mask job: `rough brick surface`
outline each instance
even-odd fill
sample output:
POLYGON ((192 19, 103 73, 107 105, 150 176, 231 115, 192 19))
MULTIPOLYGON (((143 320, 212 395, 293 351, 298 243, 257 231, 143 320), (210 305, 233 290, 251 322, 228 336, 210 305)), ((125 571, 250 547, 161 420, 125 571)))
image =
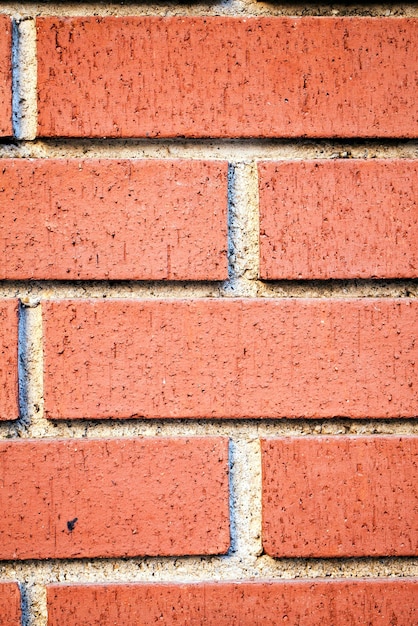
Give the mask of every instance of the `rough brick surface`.
POLYGON ((0 622, 1 626, 21 626, 21 604, 19 586, 15 583, 0 583, 0 622))
POLYGON ((16 300, 0 300, 0 420, 12 420, 17 419, 19 413, 18 402, 18 304, 16 300))
POLYGON ((163 417, 323 417, 345 416, 356 418, 415 417, 418 409, 416 383, 418 301, 402 299, 319 300, 288 299, 202 300, 138 301, 54 301, 43 304, 44 328, 44 391, 46 416, 52 418, 163 417))
POLYGON ((418 107, 416 93, 417 68, 414 47, 418 34, 418 20, 402 18, 317 18, 149 17, 90 17, 68 18, 47 17, 38 19, 38 65, 39 109, 38 132, 40 136, 207 137, 323 137, 418 137, 418 107))
POLYGON ((372 624, 376 626, 410 626, 418 621, 418 611, 416 600, 418 589, 418 580, 324 580, 248 583, 163 584, 111 585, 57 585, 49 586, 47 591, 48 607, 48 626, 111 626, 122 623, 126 626, 149 626, 159 623, 169 626, 180 624, 196 626, 275 626, 279 624, 321 626, 328 624, 335 626, 357 626, 361 624, 372 624))
POLYGON ((418 172, 416 161, 400 160, 365 161, 355 160, 268 162, 259 165, 260 209, 260 276, 266 279, 392 278, 412 278, 418 275, 418 172))
POLYGON ((12 125, 12 83, 11 60, 11 22, 10 18, 4 15, 0 15, 0 136, 10 136, 13 134, 12 125))
POLYGON ((418 555, 418 530, 417 525, 418 499, 418 438, 405 436, 337 437, 314 437, 267 440, 262 441, 263 469, 263 547, 268 555, 281 557, 316 557, 418 555))
POLYGON ((2 160, 0 172, 0 237, 4 243, 4 255, 0 270, 0 279, 143 279, 220 280, 228 278, 226 252, 227 164, 218 162, 137 160, 16 160, 2 160))
POLYGON ((0 495, 0 559, 32 559, 153 555, 179 555, 224 553, 229 545, 228 480, 228 443, 226 439, 206 437, 185 439, 122 439, 118 440, 4 441, 0 443, 0 453, 3 486, 0 495))

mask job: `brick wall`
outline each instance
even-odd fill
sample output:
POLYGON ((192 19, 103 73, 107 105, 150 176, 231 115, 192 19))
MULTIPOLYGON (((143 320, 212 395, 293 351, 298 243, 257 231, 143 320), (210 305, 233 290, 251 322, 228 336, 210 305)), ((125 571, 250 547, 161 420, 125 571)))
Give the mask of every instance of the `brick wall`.
POLYGON ((360 624, 410 626, 418 623, 418 394, 417 390, 418 336, 418 104, 417 74, 418 10, 414 4, 384 6, 271 3, 235 0, 212 4, 0 3, 0 242, 0 626, 135 626, 143 624, 343 626, 360 624))

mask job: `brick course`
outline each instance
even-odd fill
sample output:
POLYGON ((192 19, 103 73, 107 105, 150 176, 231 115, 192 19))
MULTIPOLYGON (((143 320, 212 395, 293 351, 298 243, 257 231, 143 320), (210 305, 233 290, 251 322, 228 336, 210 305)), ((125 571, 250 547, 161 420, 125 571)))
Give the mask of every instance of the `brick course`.
POLYGON ((407 19, 306 18, 154 17, 94 17, 66 18, 38 18, 38 132, 39 136, 119 137, 418 137, 418 112, 414 79, 417 72, 412 43, 417 38, 417 21, 407 19))
POLYGON ((382 299, 358 300, 249 299, 245 300, 145 301, 57 301, 43 305, 44 329, 44 387, 46 416, 53 419, 88 418, 278 418, 330 418, 334 417, 367 418, 412 417, 417 414, 416 377, 417 347, 411 335, 417 327, 418 309, 416 301, 382 299))
POLYGON ((209 584, 184 584, 92 585, 55 585, 48 588, 49 626, 58 626, 65 621, 66 626, 110 626, 122 619, 125 626, 134 626, 139 622, 144 626, 149 626, 160 620, 167 626, 182 623, 205 626, 275 626, 279 623, 321 625, 325 623, 335 626, 354 626, 371 622, 375 626, 390 626, 396 621, 397 626, 409 626, 416 621, 417 614, 416 597, 418 580, 389 581, 368 579, 358 580, 316 580, 312 581, 248 582, 209 584))

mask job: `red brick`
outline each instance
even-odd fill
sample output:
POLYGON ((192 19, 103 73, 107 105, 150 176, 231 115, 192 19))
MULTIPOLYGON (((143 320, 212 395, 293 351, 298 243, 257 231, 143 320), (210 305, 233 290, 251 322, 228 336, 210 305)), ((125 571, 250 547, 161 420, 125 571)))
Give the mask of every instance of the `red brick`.
POLYGON ((13 134, 12 125, 12 83, 11 60, 11 22, 10 18, 4 15, 0 15, 0 136, 10 136, 13 134))
POLYGON ((126 626, 150 626, 160 622, 166 626, 185 624, 193 626, 275 626, 279 624, 321 626, 328 624, 335 626, 357 626, 362 623, 377 626, 410 626, 418 622, 418 610, 416 602, 418 587, 418 579, 391 580, 355 579, 347 580, 325 580, 317 579, 303 581, 210 583, 196 584, 172 584, 168 583, 119 585, 52 585, 47 588, 48 612, 48 626, 111 626, 122 623, 126 626))
POLYGON ((0 236, 4 243, 4 256, 0 271, 0 279, 139 279, 222 280, 228 277, 226 258, 227 164, 222 162, 135 160, 39 160, 5 159, 0 170, 0 236))
POLYGON ((416 161, 400 160, 338 160, 319 161, 267 162, 259 165, 260 207, 260 276, 265 279, 395 278, 410 278, 418 276, 418 170, 416 161))
POLYGON ((299 137, 418 137, 418 109, 416 87, 417 68, 414 47, 418 34, 418 20, 405 18, 322 18, 146 17, 116 17, 38 18, 38 65, 39 109, 38 132, 40 136, 121 137, 299 137))
POLYGON ((316 557, 393 556, 418 555, 418 437, 373 436, 365 437, 310 437, 269 440, 262 441, 263 469, 263 544, 266 554, 277 557, 316 557))
POLYGON ((18 399, 18 304, 17 300, 0 300, 0 420, 12 420, 17 419, 19 414, 18 399))
POLYGON ((208 437, 183 439, 62 440, 58 441, 2 441, 0 445, 3 484, 1 493, 0 542, 0 558, 9 560, 63 558, 207 554, 225 553, 229 546, 228 478, 228 443, 226 439, 208 437))
POLYGON ((1 626, 21 626, 21 606, 20 591, 18 585, 15 583, 0 583, 0 620, 1 626))
POLYGON ((362 418, 415 417, 418 409, 416 384, 418 301, 410 299, 375 299, 348 300, 258 299, 245 300, 225 299, 130 301, 126 300, 54 301, 44 303, 44 389, 46 416, 53 419, 128 417, 164 418, 256 418, 295 417, 320 418, 340 416, 362 418))

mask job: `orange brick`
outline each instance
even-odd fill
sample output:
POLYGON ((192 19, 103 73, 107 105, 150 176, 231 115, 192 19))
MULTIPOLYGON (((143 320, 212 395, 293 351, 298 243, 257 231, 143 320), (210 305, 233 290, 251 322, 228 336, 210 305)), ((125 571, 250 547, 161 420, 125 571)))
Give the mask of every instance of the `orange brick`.
POLYGON ((30 440, 0 442, 0 456, 2 463, 2 478, 0 530, 0 558, 4 560, 31 559, 136 556, 141 555, 162 556, 225 553, 229 546, 228 475, 228 443, 226 439, 205 437, 184 439, 104 439, 96 440, 78 439, 55 441, 30 440))
POLYGON ((0 15, 0 137, 9 136, 13 135, 12 122, 12 79, 11 56, 11 19, 5 15, 0 15))
POLYGON ((21 626, 21 604, 20 591, 18 585, 15 583, 0 583, 0 622, 2 626, 21 626))
POLYGON ((4 159, 0 171, 0 236, 4 243, 4 258, 0 270, 0 279, 115 279, 222 280, 228 277, 226 257, 227 164, 218 162, 150 160, 14 160, 4 159))
POLYGON ((169 17, 118 17, 38 18, 38 65, 39 111, 38 132, 39 136, 129 137, 418 137, 417 71, 414 45, 418 35, 418 20, 405 18, 299 18, 169 17))
POLYGON ((17 419, 19 414, 18 399, 18 304, 17 300, 0 300, 0 420, 12 420, 17 419))
POLYGON ((418 359, 418 301, 410 299, 375 299, 349 300, 257 299, 245 300, 223 299, 130 301, 126 300, 54 301, 43 304, 44 330, 44 391, 46 416, 55 419, 88 418, 258 418, 294 417, 323 418, 341 416, 357 418, 413 417, 417 415, 416 366, 418 359))
POLYGON ((266 554, 277 557, 349 557, 418 555, 418 437, 375 436, 363 437, 336 436, 332 437, 311 437, 264 440, 262 444, 263 466, 263 544, 266 554))
POLYGON ((418 276, 418 170, 416 161, 400 160, 331 160, 318 161, 270 162, 259 164, 260 208, 260 277, 266 279, 393 278, 412 278, 418 276))
POLYGON ((195 626, 275 626, 279 624, 321 626, 328 624, 335 626, 356 626, 360 624, 372 624, 376 626, 410 626, 418 621, 416 598, 418 590, 418 579, 391 580, 379 579, 323 580, 317 579, 300 581, 212 583, 190 584, 172 584, 168 583, 119 585, 52 585, 47 588, 48 612, 48 626, 111 626, 122 623, 126 626, 149 626, 159 623, 169 626, 188 624, 195 626))

